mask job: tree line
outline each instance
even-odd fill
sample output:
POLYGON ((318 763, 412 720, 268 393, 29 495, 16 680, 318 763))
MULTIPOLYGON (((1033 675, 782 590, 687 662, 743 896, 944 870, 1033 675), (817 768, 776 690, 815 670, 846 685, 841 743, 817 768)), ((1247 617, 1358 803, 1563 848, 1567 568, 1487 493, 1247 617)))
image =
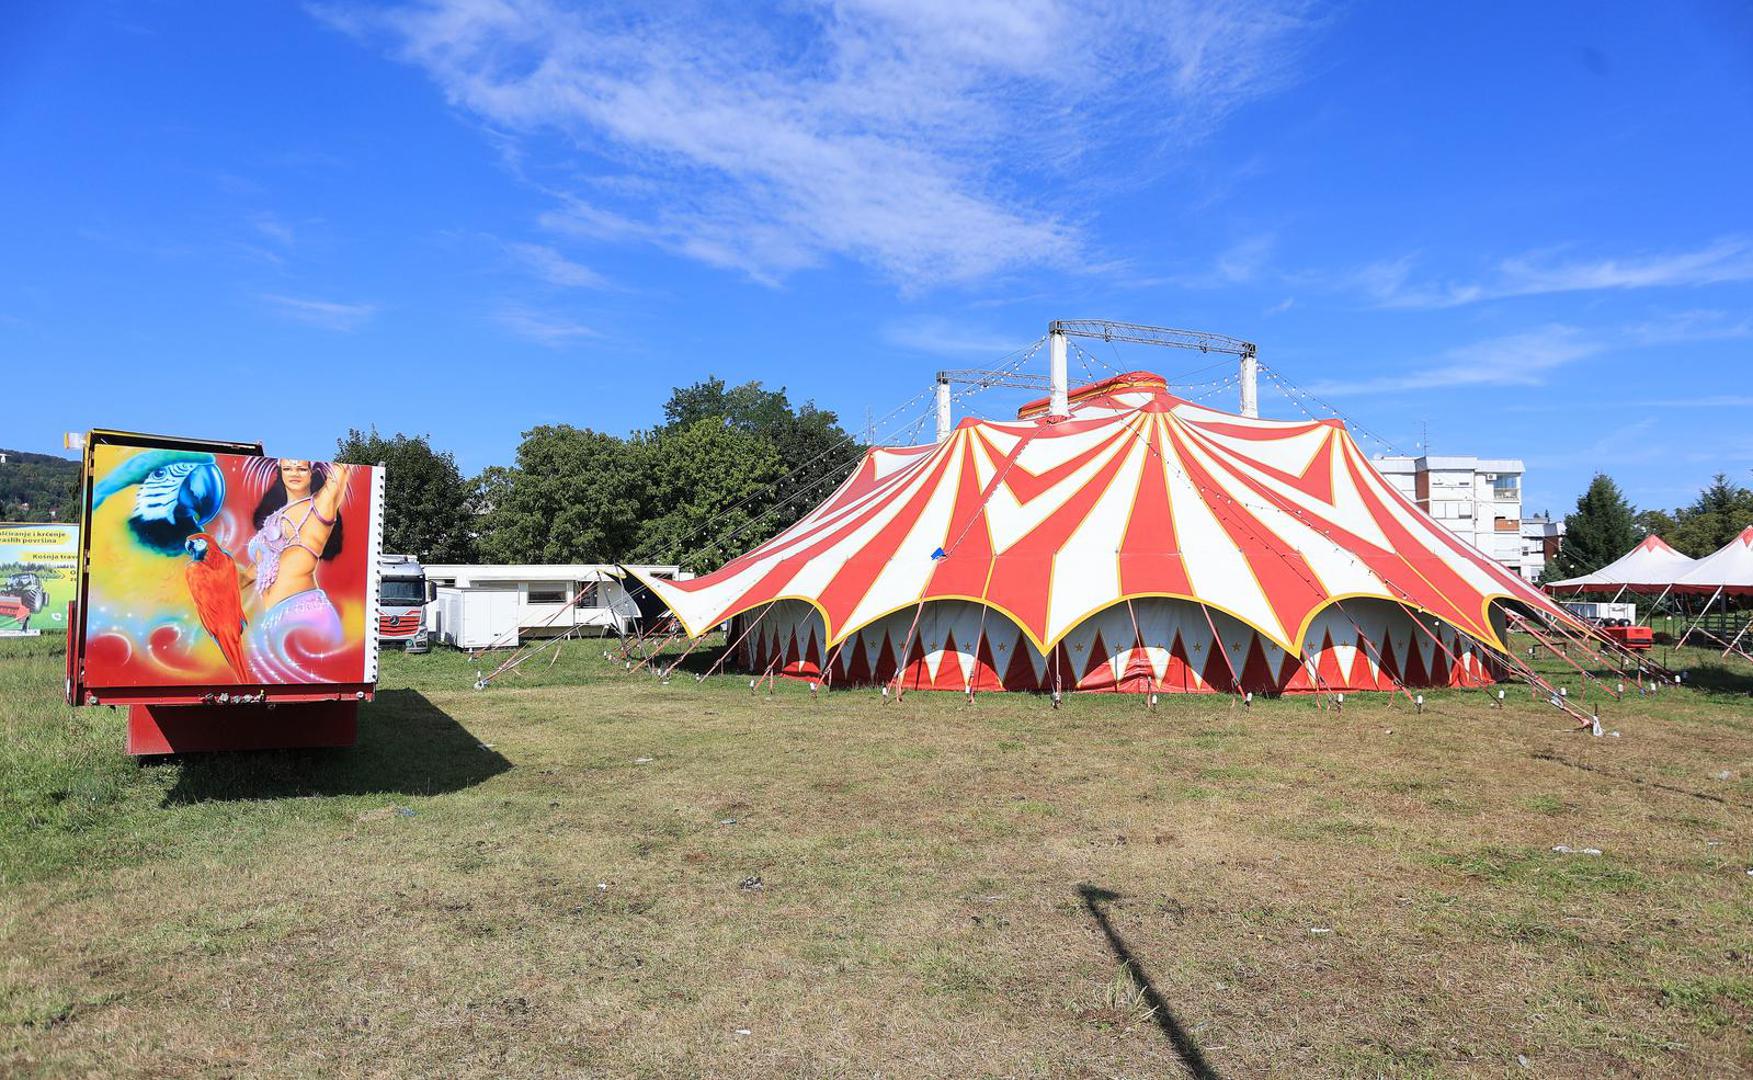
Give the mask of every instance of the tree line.
POLYGON ((1556 557, 1547 566, 1543 580, 1561 580, 1587 574, 1623 556, 1647 536, 1655 534, 1682 553, 1698 559, 1721 548, 1753 523, 1753 491, 1719 473, 1691 504, 1670 511, 1659 509, 1637 510, 1609 476, 1598 472, 1577 502, 1576 510, 1565 518, 1565 533, 1556 557))
POLYGON ((51 455, 0 449, 0 517, 0 521, 43 522, 79 522, 79 498, 81 467, 78 461, 51 455))
POLYGON ((450 453, 434 449, 427 437, 353 430, 339 441, 336 461, 387 465, 384 549, 436 563, 677 563, 698 573, 714 568, 776 534, 829 493, 861 457, 865 448, 840 427, 836 414, 807 402, 793 407, 784 388, 769 391, 758 380, 730 387, 721 379, 711 378, 671 392, 661 425, 622 436, 569 425, 543 425, 524 432, 511 466, 491 466, 466 479, 450 453))

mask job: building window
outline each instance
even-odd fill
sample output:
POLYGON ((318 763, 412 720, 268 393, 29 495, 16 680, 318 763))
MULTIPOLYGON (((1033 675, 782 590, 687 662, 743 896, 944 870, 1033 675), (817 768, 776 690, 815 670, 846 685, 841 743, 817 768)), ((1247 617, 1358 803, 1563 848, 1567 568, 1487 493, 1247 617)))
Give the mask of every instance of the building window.
POLYGON ((565 583, 552 582, 533 582, 529 584, 527 602, 531 604, 565 604, 568 599, 567 587, 565 583))
POLYGON ((1495 476, 1492 482, 1495 497, 1499 499, 1514 500, 1519 498, 1519 476, 1512 474, 1495 476))

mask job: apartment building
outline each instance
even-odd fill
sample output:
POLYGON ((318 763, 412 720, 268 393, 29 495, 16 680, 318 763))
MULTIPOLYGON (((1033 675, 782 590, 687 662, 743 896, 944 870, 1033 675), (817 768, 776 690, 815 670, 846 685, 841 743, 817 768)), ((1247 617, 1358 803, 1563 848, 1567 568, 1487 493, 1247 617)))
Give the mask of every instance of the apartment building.
POLYGON ((1521 460, 1450 456, 1381 456, 1372 460, 1376 468, 1399 490, 1431 516, 1479 550, 1531 581, 1537 579, 1562 530, 1562 525, 1534 518, 1525 523, 1522 516, 1521 483, 1525 468, 1521 460))

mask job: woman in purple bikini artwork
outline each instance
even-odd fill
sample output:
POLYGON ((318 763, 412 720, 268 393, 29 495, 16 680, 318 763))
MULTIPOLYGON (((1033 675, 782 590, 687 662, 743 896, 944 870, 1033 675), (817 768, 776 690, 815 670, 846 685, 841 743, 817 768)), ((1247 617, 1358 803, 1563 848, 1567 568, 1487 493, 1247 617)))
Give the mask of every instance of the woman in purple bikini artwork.
POLYGON ((247 562, 240 561, 240 583, 254 588, 245 645, 253 675, 264 683, 294 683, 318 681, 312 664, 346 646, 341 616, 317 579, 321 562, 334 559, 344 543, 342 517, 351 466, 303 460, 262 458, 252 462, 252 472, 271 481, 252 515, 257 531, 247 544, 247 562))

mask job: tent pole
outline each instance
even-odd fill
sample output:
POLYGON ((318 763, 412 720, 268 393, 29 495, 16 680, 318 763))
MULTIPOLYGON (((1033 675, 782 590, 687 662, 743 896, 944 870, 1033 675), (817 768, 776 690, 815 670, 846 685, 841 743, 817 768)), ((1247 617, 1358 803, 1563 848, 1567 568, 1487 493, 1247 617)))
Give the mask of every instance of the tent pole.
POLYGON ((1199 605, 1206 620, 1212 636, 1214 648, 1218 649, 1224 660, 1232 681, 1232 689, 1239 698, 1245 693, 1241 681, 1242 673, 1236 668, 1223 643, 1221 635, 1217 630, 1208 607, 1202 601, 1199 605))
POLYGON ((922 596, 916 607, 915 614, 912 621, 900 655, 897 660, 897 670, 894 677, 895 693, 895 700, 899 701, 904 691, 903 680, 912 645, 924 604, 927 600, 922 596))
POLYGON ((660 678, 667 681, 686 658, 708 635, 703 633, 698 637, 691 639, 687 647, 674 663, 670 665, 661 672, 660 678))
MULTIPOLYGON (((1347 612, 1339 602, 1335 601, 1333 606, 1342 613, 1358 632, 1359 640, 1364 643, 1367 654, 1371 659, 1379 673, 1388 671, 1381 662, 1381 654, 1359 623, 1347 612)), ((1395 686, 1409 701, 1413 701, 1413 695, 1399 678, 1390 673, 1388 676, 1395 686)))
MULTIPOLYGON (((1148 648, 1143 641, 1141 631, 1136 616, 1132 599, 1129 595, 1126 601, 1129 616, 1134 634, 1133 650, 1144 649, 1147 663, 1151 671, 1147 677, 1147 701, 1149 695, 1157 692, 1154 665, 1150 664, 1148 648)), ((1124 679, 1124 671, 1120 679, 1116 683, 1116 689, 1119 689, 1119 682, 1124 679)), ((1129 656, 1127 667, 1131 661, 1129 656)))
MULTIPOLYGON (((1623 696, 1610 689, 1593 674, 1572 659, 1567 652, 1563 652, 1556 648, 1554 642, 1534 627, 1531 621, 1517 614, 1511 613, 1516 623, 1521 629, 1547 648, 1549 652, 1563 660, 1565 664, 1578 672, 1587 683, 1599 683, 1607 694, 1618 700, 1623 696)), ((1586 642, 1574 641, 1568 638, 1562 638, 1565 644, 1580 644, 1591 657, 1606 663, 1606 659, 1587 647, 1586 642)))
POLYGON ((1662 591, 1651 605, 1648 614, 1649 622, 1652 629, 1656 610, 1660 609, 1665 599, 1672 588, 1671 583, 1663 587, 1662 591))
POLYGON ((775 605, 771 602, 763 608, 761 613, 737 639, 729 644, 724 653, 700 679, 708 678, 733 655, 741 644, 760 624, 775 605))
POLYGON ((1680 640, 1676 643, 1675 648, 1683 647, 1692 634, 1698 627, 1714 602, 1722 594, 1723 586, 1719 586, 1701 610, 1696 618, 1694 618, 1680 640))
POLYGON ((1740 651, 1738 647, 1740 642, 1753 628, 1753 618, 1746 624, 1729 643, 1722 656, 1726 659, 1731 653, 1748 656, 1740 651))
POLYGON ((643 668, 659 655, 665 647, 681 634, 681 630, 677 629, 670 634, 653 650, 627 671, 630 674, 635 673, 643 668))

